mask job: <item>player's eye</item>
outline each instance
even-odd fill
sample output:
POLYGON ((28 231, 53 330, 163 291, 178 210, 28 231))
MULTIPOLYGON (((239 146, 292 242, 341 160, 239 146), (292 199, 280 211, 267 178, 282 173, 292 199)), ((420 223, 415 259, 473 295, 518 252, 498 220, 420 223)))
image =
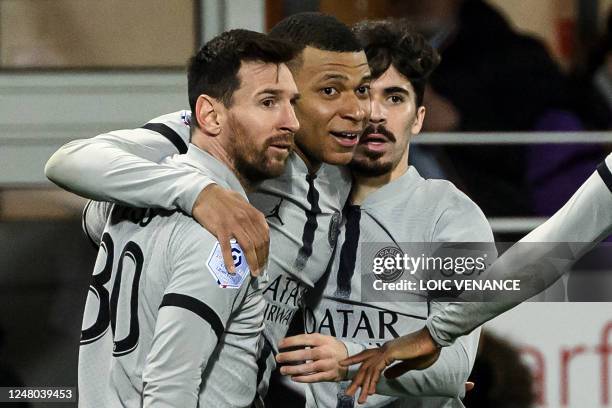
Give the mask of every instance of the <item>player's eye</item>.
POLYGON ((324 94, 326 96, 333 96, 339 93, 337 89, 333 87, 323 87, 320 92, 324 94))
POLYGON ((268 108, 274 107, 276 103, 276 101, 272 98, 268 98, 266 99, 265 99, 260 103, 264 106, 268 108))
POLYGON ((359 86, 356 90, 357 95, 360 96, 367 96, 369 95, 370 87, 369 85, 361 85, 363 86, 359 86))
POLYGON ((387 99, 393 104, 399 104, 403 102, 404 102, 404 98, 402 96, 396 95, 392 95, 387 99))

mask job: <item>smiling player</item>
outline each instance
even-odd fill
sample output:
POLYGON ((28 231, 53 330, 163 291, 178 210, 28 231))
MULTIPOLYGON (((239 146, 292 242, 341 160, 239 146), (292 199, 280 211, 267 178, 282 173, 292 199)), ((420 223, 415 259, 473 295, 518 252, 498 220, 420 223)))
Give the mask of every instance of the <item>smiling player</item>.
MULTIPOLYGON (((284 337, 293 316, 299 308, 302 296, 324 273, 334 248, 342 210, 350 189, 350 177, 335 165, 348 163, 366 123, 369 112, 369 69, 365 54, 350 29, 332 17, 316 13, 302 13, 287 18, 274 27, 269 36, 289 40, 301 48, 300 54, 288 64, 301 95, 294 108, 301 126, 295 137, 295 152, 289 156, 286 169, 280 177, 260 183, 256 192, 249 194, 249 199, 266 217, 269 224, 271 256, 268 271, 270 281, 263 292, 268 304, 263 314, 266 326, 259 365, 260 397, 265 394, 270 373, 274 367, 278 341, 284 337)), ((138 206, 180 209, 195 216, 205 227, 210 219, 223 220, 236 210, 228 205, 215 206, 211 203, 239 202, 227 198, 228 192, 207 192, 210 181, 181 169, 177 170, 157 163, 161 158, 182 151, 181 147, 189 138, 189 128, 185 123, 188 115, 178 112, 155 119, 140 129, 113 132, 90 139, 74 141, 59 150, 47 165, 47 177, 83 196, 138 206), (200 204, 214 207, 214 212, 198 210, 200 204), (208 219, 199 219, 196 214, 207 213, 208 219)), ((95 210, 86 213, 90 236, 99 241, 99 216, 95 210)), ((240 217, 248 231, 258 230, 250 216, 240 217)), ((249 238, 258 235, 254 232, 240 236, 249 238)), ((225 238, 216 233, 222 245, 225 238)), ((271 109, 277 108, 273 101, 271 109)))

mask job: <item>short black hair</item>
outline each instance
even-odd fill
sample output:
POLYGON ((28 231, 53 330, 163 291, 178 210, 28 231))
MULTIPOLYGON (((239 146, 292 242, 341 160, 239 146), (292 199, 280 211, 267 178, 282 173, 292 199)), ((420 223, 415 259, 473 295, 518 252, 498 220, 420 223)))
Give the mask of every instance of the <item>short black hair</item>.
POLYGON ((271 30, 269 35, 274 38, 284 39, 299 47, 300 52, 308 46, 326 51, 341 52, 358 52, 363 50, 363 48, 349 27, 332 16, 317 12, 305 12, 292 15, 284 19, 275 25, 271 30))
POLYGON ((438 66, 440 59, 438 52, 428 43, 422 35, 412 30, 406 19, 388 19, 376 21, 365 21, 358 23, 353 27, 353 31, 365 50, 372 76, 375 79, 381 76, 392 65, 409 80, 416 93, 416 100, 417 106, 421 106, 423 102, 423 96, 428 79, 433 70, 438 66))
POLYGON ((206 94, 219 100, 227 107, 231 106, 233 93, 240 87, 238 72, 242 62, 259 61, 266 63, 279 64, 288 62, 294 58, 297 51, 296 47, 285 41, 271 38, 265 34, 243 29, 237 29, 223 32, 202 46, 198 53, 190 59, 188 67, 188 90, 189 102, 192 112, 195 112, 196 102, 200 95, 206 94))

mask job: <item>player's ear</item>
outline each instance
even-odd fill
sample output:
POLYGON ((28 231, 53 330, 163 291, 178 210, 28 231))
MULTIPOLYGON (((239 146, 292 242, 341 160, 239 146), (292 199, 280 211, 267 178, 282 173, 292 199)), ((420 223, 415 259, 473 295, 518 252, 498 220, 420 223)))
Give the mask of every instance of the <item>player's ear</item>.
POLYGON ((411 128, 411 134, 415 135, 419 133, 422 129, 423 123, 425 116, 426 110, 425 106, 418 106, 414 121, 411 128))
POLYGON ((224 114, 221 103, 214 98, 204 94, 201 94, 196 101, 196 117, 199 126, 207 135, 216 136, 220 133, 222 128, 221 123, 222 119, 221 119, 224 114))

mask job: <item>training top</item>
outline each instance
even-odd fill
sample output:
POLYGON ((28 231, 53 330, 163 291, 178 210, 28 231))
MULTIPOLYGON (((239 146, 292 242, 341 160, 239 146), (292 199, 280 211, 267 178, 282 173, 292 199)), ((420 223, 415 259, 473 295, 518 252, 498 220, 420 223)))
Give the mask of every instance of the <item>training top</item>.
MULTIPOLYGON (((300 156, 292 152, 284 172, 280 177, 262 182, 255 193, 248 194, 250 202, 266 216, 270 229, 270 257, 268 267, 269 282, 263 291, 267 304, 264 314, 265 323, 265 339, 258 364, 260 371, 258 375, 258 400, 267 390, 269 375, 276 365, 274 356, 277 352, 277 342, 285 336, 293 316, 300 307, 303 296, 323 276, 331 258, 342 216, 341 212, 350 191, 350 175, 342 168, 324 163, 316 173, 310 173, 300 156)), ((51 180, 80 195, 101 200, 109 200, 135 206, 159 207, 167 209, 180 209, 189 215, 198 194, 211 180, 202 175, 195 175, 187 169, 177 169, 156 162, 162 158, 182 151, 182 146, 189 141, 189 112, 181 111, 155 118, 141 128, 115 131, 88 139, 75 140, 61 148, 47 164, 46 173, 51 180)), ((101 233, 101 223, 95 213, 87 217, 88 232, 94 238, 101 233)))
MULTIPOLYGON (((263 329, 263 311, 266 305, 261 293, 266 277, 252 278, 240 247, 234 243, 232 250, 237 273, 229 274, 225 268, 218 242, 213 236, 190 217, 179 211, 144 209, 97 203, 86 207, 85 214, 97 214, 96 219, 108 214, 102 236, 83 318, 78 367, 79 407, 133 407, 152 406, 248 407, 254 398, 257 374, 257 349, 263 329)), ((187 154, 166 160, 165 165, 203 174, 215 183, 246 196, 236 176, 223 164, 207 153, 191 145, 187 154)))
MULTIPOLYGON (((482 242, 495 255, 492 232, 487 220, 477 205, 447 180, 424 180, 413 166, 406 173, 367 196, 361 205, 347 205, 335 255, 327 282, 322 287, 323 297, 306 307, 305 320, 306 332, 317 332, 336 337, 344 342, 351 356, 367 348, 379 346, 384 342, 424 327, 427 318, 441 308, 442 304, 425 296, 410 293, 388 296, 386 290, 375 295, 363 288, 376 278, 369 266, 374 256, 395 251, 416 256, 433 253, 437 243, 482 242)), ((380 407, 400 403, 396 397, 401 397, 406 406, 463 406, 458 398, 464 395, 464 386, 473 365, 478 343, 479 329, 443 350, 439 360, 427 370, 408 372, 394 381, 381 377, 376 394, 368 397, 366 407, 380 407), (436 396, 445 398, 423 398, 436 396)), ((351 407, 357 402, 343 394, 349 383, 345 381, 338 383, 316 383, 308 385, 306 393, 307 407, 351 407)), ((405 271, 401 278, 408 278, 405 271)))

